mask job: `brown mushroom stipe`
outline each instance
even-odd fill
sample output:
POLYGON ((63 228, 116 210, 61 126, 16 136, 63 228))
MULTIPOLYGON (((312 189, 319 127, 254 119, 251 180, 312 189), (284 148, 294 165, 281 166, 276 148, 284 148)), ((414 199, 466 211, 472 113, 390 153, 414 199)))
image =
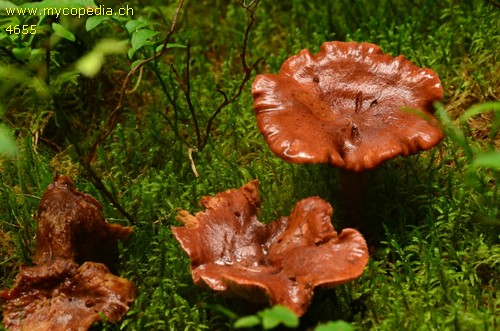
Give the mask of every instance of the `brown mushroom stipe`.
POLYGON ((327 42, 322 45, 319 54, 313 55, 306 49, 285 61, 278 75, 272 74, 258 75, 253 82, 252 89, 255 110, 259 128, 271 150, 286 161, 294 163, 330 163, 337 167, 357 172, 375 168, 383 162, 399 155, 407 156, 431 148, 440 142, 444 136, 437 121, 432 114, 432 103, 442 99, 443 91, 439 78, 432 70, 419 68, 402 56, 394 57, 383 53, 380 47, 370 43, 340 42, 327 42))
POLYGON ((181 210, 177 219, 187 225, 183 227, 172 227, 173 233, 191 259, 191 271, 195 284, 207 286, 215 290, 239 295, 251 301, 262 301, 267 297, 272 304, 281 304, 287 306, 299 316, 305 313, 311 301, 315 286, 333 286, 348 282, 360 276, 368 260, 368 253, 366 243, 362 235, 354 229, 344 229, 339 236, 331 224, 332 208, 327 202, 317 197, 312 197, 299 201, 289 217, 283 217, 267 225, 258 221, 257 214, 259 204, 258 181, 254 180, 240 188, 219 193, 214 197, 204 197, 200 202, 206 210, 193 215, 181 210))
POLYGON ((102 205, 91 196, 77 191, 68 176, 55 176, 53 181, 44 193, 39 206, 38 217, 37 244, 33 267, 22 267, 12 290, 0 291, 0 301, 3 301, 3 323, 8 330, 87 330, 93 323, 101 320, 101 313, 111 323, 117 322, 128 311, 128 306, 135 298, 135 286, 127 280, 112 274, 106 265, 92 261, 103 262, 109 264, 116 262, 118 256, 117 240, 126 238, 132 233, 132 228, 108 223, 102 213, 102 205), (79 262, 85 262, 79 267, 79 262))

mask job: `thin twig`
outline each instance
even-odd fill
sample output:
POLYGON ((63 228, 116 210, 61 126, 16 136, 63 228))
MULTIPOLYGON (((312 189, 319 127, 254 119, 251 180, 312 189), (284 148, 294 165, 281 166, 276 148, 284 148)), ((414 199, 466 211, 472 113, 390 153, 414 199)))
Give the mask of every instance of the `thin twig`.
POLYGON ((51 56, 51 48, 50 37, 47 37, 45 44, 45 83, 49 88, 50 86, 50 76, 51 56))
POLYGON ((186 73, 184 79, 182 79, 172 63, 171 67, 173 71, 179 86, 183 93, 185 98, 192 118, 195 131, 197 138, 197 142, 196 146, 199 148, 201 144, 202 140, 201 133, 198 122, 195 109, 193 105, 191 97, 190 78, 190 61, 191 57, 190 46, 190 41, 187 45, 186 56, 186 67, 185 71, 186 73))
POLYGON ((144 67, 141 67, 139 72, 139 76, 135 85, 131 90, 126 90, 126 94, 130 94, 135 93, 140 85, 140 84, 142 80, 143 71, 144 67))
MULTIPOLYGON (((166 108, 166 110, 165 114, 162 112, 157 112, 161 115, 166 118, 167 122, 174 131, 177 137, 180 137, 177 124, 178 119, 178 115, 177 108, 175 102, 175 98, 171 96, 163 79, 157 67, 154 67, 153 70, 154 73, 160 83, 161 87, 169 102, 172 105, 174 113, 174 122, 171 122, 168 118, 166 114, 168 110, 168 108, 166 108)), ((180 138, 180 140, 190 147, 184 139, 180 138)))
POLYGON ((250 67, 246 61, 246 56, 250 32, 255 20, 254 13, 260 0, 253 0, 247 5, 244 1, 240 1, 240 5, 246 10, 249 15, 243 41, 242 50, 240 55, 241 61, 245 74, 235 94, 230 98, 220 89, 216 91, 222 94, 224 99, 213 113, 208 120, 203 141, 199 146, 200 152, 206 146, 214 120, 223 108, 236 101, 236 100, 241 94, 246 83, 250 80, 252 72, 262 59, 262 58, 257 59, 250 67))
POLYGON ((191 89, 190 84, 190 63, 191 55, 190 46, 190 42, 188 42, 187 46, 186 55, 185 84, 186 92, 185 90, 186 100, 187 104, 190 112, 193 119, 193 123, 194 125, 197 138, 197 145, 199 148, 201 141, 201 134, 195 110, 192 102, 190 93, 191 89))
POLYGON ((87 173, 91 182, 104 196, 122 215, 128 219, 131 224, 135 224, 135 220, 122 206, 115 198, 113 194, 109 191, 105 185, 102 180, 92 167, 90 163, 85 160, 83 153, 77 143, 74 143, 75 150, 77 154, 80 159, 80 161, 87 173))
POLYGON ((177 19, 181 8, 185 0, 179 0, 178 5, 175 12, 170 29, 164 41, 161 51, 142 61, 129 71, 123 83, 121 88, 119 100, 117 105, 110 115, 106 124, 100 132, 96 140, 92 146, 89 156, 88 161, 89 162, 94 159, 97 147, 100 144, 109 136, 115 127, 117 123, 119 114, 121 110, 126 90, 131 78, 141 67, 154 60, 164 55, 167 49, 167 46, 174 31, 177 23, 177 19))
MULTIPOLYGON (((225 92, 219 89, 217 91, 223 96, 223 100, 209 118, 206 126, 204 135, 201 134, 195 108, 192 102, 190 86, 190 44, 187 45, 185 76, 182 78, 172 63, 171 67, 179 87, 184 95, 192 120, 197 139, 196 148, 191 147, 187 140, 183 138, 182 141, 188 147, 190 159, 192 160, 192 153, 202 151, 207 144, 214 121, 223 108, 234 102, 241 94, 246 83, 250 80, 252 72, 262 59, 259 59, 249 66, 246 60, 247 54, 249 35, 255 19, 254 13, 260 0, 252 0, 247 4, 244 0, 240 0, 240 6, 245 9, 247 15, 247 24, 244 35, 242 47, 242 51, 240 55, 244 76, 235 93, 229 98, 225 92)), ((175 108, 175 106, 169 98, 169 100, 175 108)), ((171 125, 169 120, 169 125, 171 125)))

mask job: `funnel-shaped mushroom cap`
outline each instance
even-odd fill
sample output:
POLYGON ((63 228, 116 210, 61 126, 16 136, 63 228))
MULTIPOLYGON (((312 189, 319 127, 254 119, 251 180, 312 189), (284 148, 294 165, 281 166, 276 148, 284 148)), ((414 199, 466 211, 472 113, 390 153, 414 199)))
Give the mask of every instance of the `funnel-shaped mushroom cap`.
POLYGON ((315 286, 335 286, 352 280, 360 276, 368 260, 368 255, 366 243, 361 234, 354 229, 344 229, 339 236, 334 229, 330 220, 333 210, 327 202, 317 197, 312 197, 299 201, 289 217, 283 217, 266 226, 259 222, 256 215, 259 204, 258 189, 258 182, 254 180, 237 190, 229 190, 218 194, 214 197, 204 197, 200 203, 207 209, 193 216, 184 211, 179 214, 178 220, 184 223, 185 227, 173 227, 173 233, 191 259, 191 269, 194 282, 198 285, 205 285, 215 290, 240 295, 252 301, 261 301, 266 297, 274 304, 281 304, 289 307, 298 315, 302 315, 309 306, 315 286))
POLYGON ((288 162, 297 163, 328 163, 353 171, 361 171, 373 168, 385 161, 399 155, 407 156, 434 147, 444 136, 432 114, 432 103, 442 98, 443 92, 439 77, 431 70, 417 67, 402 56, 394 57, 382 53, 381 48, 371 43, 339 42, 327 42, 322 45, 319 54, 313 55, 307 50, 302 50, 298 55, 290 57, 283 65, 278 75, 272 74, 258 75, 254 81, 252 91, 259 129, 273 152, 288 162))

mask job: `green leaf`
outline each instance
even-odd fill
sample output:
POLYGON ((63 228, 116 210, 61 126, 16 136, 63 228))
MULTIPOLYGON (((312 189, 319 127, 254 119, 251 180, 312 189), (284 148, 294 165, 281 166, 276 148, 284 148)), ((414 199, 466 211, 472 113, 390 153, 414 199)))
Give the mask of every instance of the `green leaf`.
POLYGON ((13 55, 18 59, 22 61, 28 60, 30 58, 31 54, 31 48, 29 47, 18 48, 16 47, 12 49, 12 51, 13 55))
POLYGON ((475 105, 471 107, 467 110, 460 116, 460 120, 462 123, 471 118, 479 114, 484 113, 491 111, 492 111, 496 114, 500 114, 500 101, 494 101, 490 102, 487 102, 475 105))
POLYGON ((113 39, 102 39, 94 48, 94 49, 104 54, 104 55, 125 53, 127 51, 128 47, 128 41, 124 40, 120 41, 113 39))
POLYGON ((143 61, 145 60, 143 59, 137 59, 139 60, 135 60, 131 65, 130 68, 133 69, 143 61))
POLYGON ((201 306, 210 310, 220 313, 224 315, 230 319, 234 319, 238 318, 238 315, 234 312, 229 309, 219 304, 215 304, 203 303, 201 306))
POLYGON ((111 54, 117 54, 124 53, 127 48, 127 41, 119 41, 112 39, 103 39, 96 45, 92 51, 82 57, 76 62, 76 66, 77 70, 85 76, 91 77, 96 75, 100 70, 104 62, 104 56, 111 54))
POLYGON ((141 18, 137 20, 131 20, 126 23, 125 27, 128 32, 131 33, 135 32, 137 30, 147 26, 148 24, 148 22, 147 22, 141 18))
POLYGON ((497 134, 500 129, 500 101, 494 101, 490 102, 486 102, 479 104, 473 106, 466 110, 459 118, 461 123, 463 124, 469 119, 480 114, 485 113, 492 111, 494 115, 493 118, 490 131, 490 137, 494 138, 497 134))
POLYGON ((251 315, 243 317, 242 317, 237 320, 236 321, 234 324, 234 328, 246 328, 253 327, 259 325, 261 321, 259 317, 255 315, 251 315))
POLYGON ((27 8, 81 8, 86 6, 91 7, 97 7, 93 0, 46 0, 39 2, 31 2, 22 4, 20 7, 27 8))
POLYGON ((131 39, 132 48, 136 51, 137 50, 144 46, 152 37, 158 34, 158 32, 156 31, 151 30, 147 29, 142 29, 134 32, 131 39))
POLYGON ((353 326, 347 322, 343 321, 343 320, 333 322, 329 322, 325 324, 319 325, 313 330, 315 331, 353 331, 355 330, 353 326))
POLYGON ((463 149, 468 160, 471 160, 474 153, 473 152, 472 148, 468 142, 466 137, 460 129, 456 127, 449 116, 444 107, 441 103, 435 102, 434 106, 436 110, 436 114, 438 118, 446 129, 448 135, 463 149))
POLYGON ((128 51, 127 55, 130 60, 133 56, 135 52, 135 50, 131 47, 128 51))
POLYGON ((476 156, 470 166, 474 169, 479 167, 483 167, 490 168, 496 170, 500 170, 500 152, 496 151, 494 152, 490 152, 482 154, 476 156))
POLYGON ((94 50, 84 56, 78 60, 76 64, 76 68, 85 76, 91 77, 96 75, 100 70, 102 66, 104 61, 104 57, 102 53, 94 50))
POLYGON ((0 10, 3 10, 7 8, 17 8, 18 6, 13 3, 9 1, 4 1, 0 0, 0 10))
POLYGON ((0 156, 4 156, 11 157, 16 156, 18 152, 15 141, 13 137, 8 128, 4 126, 0 126, 0 156))
POLYGON ((276 305, 269 309, 266 309, 258 313, 262 320, 263 329, 267 330, 272 329, 281 324, 285 325, 285 326, 293 328, 299 326, 299 320, 297 316, 288 308, 284 306, 280 305, 276 305))
MULTIPOLYGON (((187 48, 187 45, 175 43, 168 43, 166 47, 167 49, 172 48, 187 48)), ((156 48, 156 53, 159 53, 163 48, 163 43, 156 48)))
POLYGON ((60 24, 54 22, 53 24, 52 22, 52 27, 55 32, 62 37, 73 42, 75 41, 75 37, 73 33, 60 24))
POLYGON ((34 48, 36 49, 32 49, 31 54, 31 58, 34 58, 38 56, 45 56, 46 49, 44 48, 34 48))
MULTIPOLYGON (((5 29, 10 25, 15 26, 13 25, 18 25, 21 23, 20 19, 16 16, 9 16, 7 17, 9 18, 0 20, 1 23, 2 21, 2 25, 0 25, 0 29, 4 30, 1 32, 6 32, 5 29)), ((9 35, 5 33, 6 34, 1 34, 4 36, 15 37, 16 41, 17 39, 18 35, 9 35)), ((1 18, 1 14, 0 12, 0 16, 1 18)))
POLYGON ((98 26, 105 21, 109 20, 109 17, 107 16, 101 15, 97 15, 95 16, 90 16, 86 21, 86 31, 90 31, 98 26))

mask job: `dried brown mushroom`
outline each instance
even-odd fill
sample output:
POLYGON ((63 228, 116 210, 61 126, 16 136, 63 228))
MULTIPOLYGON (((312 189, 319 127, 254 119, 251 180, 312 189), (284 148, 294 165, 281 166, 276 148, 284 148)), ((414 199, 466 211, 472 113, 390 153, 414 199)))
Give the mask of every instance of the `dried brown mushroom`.
POLYGON ((289 217, 283 217, 267 225, 258 221, 257 214, 259 204, 258 181, 254 180, 239 189, 222 192, 213 197, 205 197, 200 201, 205 210, 193 216, 186 212, 179 213, 178 220, 187 225, 183 227, 173 227, 173 233, 191 259, 191 270, 195 284, 209 287, 217 291, 236 294, 252 301, 261 301, 267 298, 273 304, 283 304, 300 316, 305 312, 311 301, 315 286, 335 286, 352 280, 360 276, 368 260, 368 255, 366 243, 361 234, 354 229, 344 229, 339 236, 331 224, 332 207, 325 201, 317 197, 312 197, 299 201, 289 217))
POLYGON ((86 330, 95 322, 100 321, 103 315, 110 322, 116 322, 127 312, 128 306, 135 298, 135 286, 127 280, 112 274, 103 262, 109 265, 117 261, 117 240, 126 238, 132 232, 131 228, 107 223, 102 213, 102 205, 91 196, 77 191, 68 176, 56 176, 45 192, 39 206, 38 217, 37 244, 33 267, 22 267, 14 286, 11 290, 0 291, 0 299, 3 303, 3 324, 9 330, 86 330))
POLYGON ((3 308, 3 323, 7 330, 43 330, 52 331, 87 330, 96 322, 101 320, 100 314, 104 315, 109 323, 114 323, 120 320, 128 310, 128 306, 135 298, 135 287, 126 279, 113 275, 103 263, 85 262, 80 266, 75 262, 68 259, 56 258, 55 260, 33 267, 22 267, 13 289, 9 291, 0 291, 0 299, 4 301, 3 308))

